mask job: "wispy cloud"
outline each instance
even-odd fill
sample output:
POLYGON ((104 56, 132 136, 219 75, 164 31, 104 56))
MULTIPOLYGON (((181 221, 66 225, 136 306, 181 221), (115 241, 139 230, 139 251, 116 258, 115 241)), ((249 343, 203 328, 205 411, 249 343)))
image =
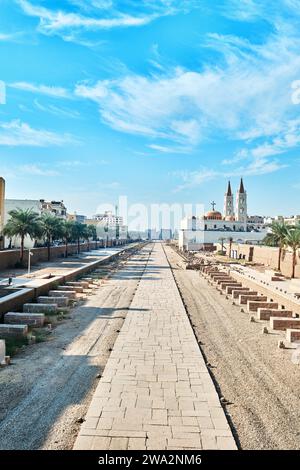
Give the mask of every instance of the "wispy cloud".
POLYGON ((37 109, 46 113, 65 118, 79 118, 80 114, 77 110, 73 110, 56 106, 49 104, 51 105, 47 105, 41 104, 37 99, 33 101, 37 109))
POLYGON ((14 120, 9 122, 0 123, 0 145, 13 147, 18 146, 47 147, 50 146, 60 146, 73 143, 79 143, 75 138, 68 134, 58 134, 47 130, 39 129, 33 129, 30 125, 19 120, 14 120))
POLYGON ((178 147, 180 146, 175 147, 171 147, 163 145, 150 144, 148 147, 151 148, 151 149, 161 153, 166 153, 170 154, 174 153, 178 153, 182 154, 189 153, 191 149, 188 147, 178 147))
POLYGON ((197 0, 182 0, 179 2, 176 0, 139 0, 139 2, 120 2, 116 0, 92 0, 88 2, 81 0, 69 0, 65 10, 56 8, 47 8, 41 3, 36 4, 28 0, 15 0, 25 14, 32 17, 38 18, 39 22, 37 30, 41 33, 48 35, 58 35, 65 41, 71 41, 89 47, 94 47, 102 43, 100 39, 94 40, 85 33, 116 29, 120 28, 141 27, 150 23, 161 17, 174 15, 180 12, 184 13, 199 7, 197 0))
POLYGON ((22 32, 6 33, 0 32, 0 42, 20 42, 23 36, 23 34, 22 32))
POLYGON ((182 182, 178 184, 174 191, 176 192, 197 187, 214 179, 247 176, 259 176, 275 172, 288 166, 275 160, 271 161, 261 158, 251 162, 250 164, 237 167, 226 172, 222 172, 218 170, 206 168, 202 168, 196 171, 186 171, 176 172, 172 175, 180 179, 182 182))
POLYGON ((48 169, 39 165, 35 164, 25 164, 27 165, 22 165, 18 167, 18 171, 22 174, 26 174, 38 176, 58 176, 60 172, 50 169, 48 169))
POLYGON ((66 89, 61 87, 44 85, 42 84, 34 84, 26 82, 15 82, 8 85, 8 86, 12 88, 37 94, 47 95, 47 96, 59 98, 69 98, 72 96, 70 92, 66 89))
POLYGON ((1 172, 4 177, 8 179, 19 179, 30 178, 31 176, 46 177, 55 177, 60 176, 59 172, 45 166, 46 165, 31 163, 27 163, 22 165, 10 165, 9 167, 5 166, 1 167, 1 172))
MULTIPOLYGON (((276 155, 280 155, 299 146, 300 142, 300 132, 299 107, 293 105, 291 84, 300 77, 300 60, 298 52, 300 45, 298 30, 293 22, 287 27, 282 21, 279 25, 277 17, 273 11, 270 17, 272 27, 260 42, 252 42, 248 39, 233 35, 209 34, 202 47, 211 48, 221 56, 217 66, 210 62, 209 55, 201 70, 189 70, 183 67, 163 66, 161 59, 155 74, 141 75, 128 73, 116 79, 78 83, 74 91, 77 96, 94 101, 99 108, 102 120, 112 128, 122 132, 148 137, 153 141, 147 146, 163 153, 171 153, 177 147, 192 148, 210 140, 218 140, 239 142, 244 148, 236 155, 223 161, 225 165, 236 164, 248 159, 248 166, 240 170, 260 174, 267 171, 275 171, 282 166, 270 158, 276 155)), ((244 19, 263 14, 262 10, 254 7, 261 2, 248 1, 242 3, 244 19)))

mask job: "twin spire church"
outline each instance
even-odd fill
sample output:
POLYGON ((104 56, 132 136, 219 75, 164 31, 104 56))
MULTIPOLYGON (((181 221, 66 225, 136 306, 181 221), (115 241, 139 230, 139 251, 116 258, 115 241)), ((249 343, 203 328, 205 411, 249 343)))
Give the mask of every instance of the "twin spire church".
POLYGON ((260 221, 257 223, 248 218, 247 211, 247 194, 244 187, 243 179, 241 177, 239 187, 234 198, 231 187, 231 183, 229 182, 224 198, 224 209, 223 214, 215 209, 215 202, 212 202, 212 209, 201 216, 188 216, 181 220, 179 235, 179 249, 197 250, 219 242, 220 238, 225 239, 229 237, 241 243, 253 242, 256 243, 262 240, 266 234, 266 228, 260 221))
POLYGON ((206 221, 219 221, 211 226, 211 223, 205 223, 205 230, 207 230, 209 225, 213 229, 220 228, 236 230, 247 230, 247 194, 244 188, 243 180, 241 177, 239 188, 236 193, 235 206, 234 203, 234 196, 232 192, 230 180, 228 183, 228 187, 224 199, 224 208, 223 215, 219 212, 214 209, 215 204, 213 201, 212 204, 213 210, 206 213, 203 218, 206 221))
POLYGON ((247 194, 244 188, 243 180, 241 177, 239 189, 236 194, 235 212, 234 209, 234 197, 232 193, 230 181, 228 182, 228 186, 227 191, 224 198, 224 217, 226 221, 237 221, 247 223, 247 194))

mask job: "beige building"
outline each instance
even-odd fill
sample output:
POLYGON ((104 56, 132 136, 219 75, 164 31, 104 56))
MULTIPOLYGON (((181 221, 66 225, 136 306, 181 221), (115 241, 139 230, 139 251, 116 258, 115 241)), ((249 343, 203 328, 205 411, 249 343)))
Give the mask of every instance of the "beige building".
POLYGON ((46 201, 42 199, 40 200, 42 207, 42 213, 47 213, 52 214, 59 218, 64 219, 68 218, 67 217, 67 210, 65 205, 63 201, 46 201))
POLYGON ((87 217, 84 215, 77 214, 75 211, 73 214, 67 214, 67 220, 77 222, 84 224, 86 223, 87 217))

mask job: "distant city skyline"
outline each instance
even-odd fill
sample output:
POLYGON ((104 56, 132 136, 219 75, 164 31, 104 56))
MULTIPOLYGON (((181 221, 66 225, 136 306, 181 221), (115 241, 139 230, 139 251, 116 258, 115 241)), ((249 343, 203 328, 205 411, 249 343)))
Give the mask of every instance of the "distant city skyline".
POLYGON ((224 191, 229 178, 234 192, 243 176, 247 187, 249 215, 288 216, 300 213, 300 185, 299 181, 300 107, 295 95, 299 94, 300 66, 299 54, 300 38, 298 27, 300 13, 295 2, 280 0, 274 5, 267 1, 249 0, 218 0, 214 2, 190 0, 125 1, 109 0, 86 2, 79 0, 61 0, 54 3, 47 0, 2 0, 0 7, 0 44, 1 64, 0 80, 5 86, 6 100, 0 99, 0 129, 1 175, 6 179, 6 197, 18 199, 48 199, 64 200, 69 212, 92 216, 103 203, 117 204, 120 195, 126 195, 130 204, 204 204, 205 211, 210 209, 210 201, 215 200, 217 210, 222 211, 224 191))

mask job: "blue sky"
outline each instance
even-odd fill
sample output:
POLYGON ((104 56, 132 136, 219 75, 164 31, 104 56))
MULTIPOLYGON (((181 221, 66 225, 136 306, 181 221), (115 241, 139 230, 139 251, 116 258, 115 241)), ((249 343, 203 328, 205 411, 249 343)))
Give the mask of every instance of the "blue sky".
POLYGON ((92 215, 100 203, 117 201, 119 195, 127 195, 130 203, 204 203, 207 209, 212 198, 216 201, 218 210, 222 209, 224 190, 230 177, 234 190, 243 175, 248 195, 249 213, 269 215, 300 213, 299 145, 300 141, 300 106, 293 96, 300 86, 296 81, 300 79, 300 0, 283 0, 274 2, 255 0, 89 0, 0 0, 0 79, 6 84, 6 104, 0 105, 0 144, 1 174, 7 179, 7 197, 63 199, 69 210, 92 215))

